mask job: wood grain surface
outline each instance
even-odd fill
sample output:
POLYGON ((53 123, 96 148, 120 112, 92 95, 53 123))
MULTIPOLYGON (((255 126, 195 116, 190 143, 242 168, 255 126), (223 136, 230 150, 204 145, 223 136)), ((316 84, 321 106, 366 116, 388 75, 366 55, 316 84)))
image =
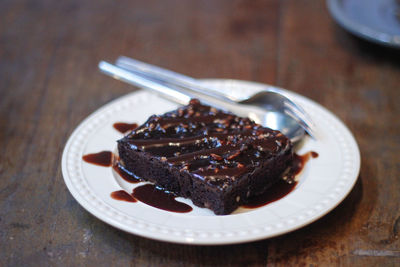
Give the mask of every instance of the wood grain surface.
POLYGON ((333 22, 323 0, 182 1, 126 0, 115 1, 87 0, 54 1, 48 0, 2 0, 0 7, 0 266, 290 266, 400 266, 400 159, 400 52, 364 42, 348 34, 333 22), (322 104, 342 119, 354 134, 361 150, 362 164, 358 182, 344 202, 322 219, 302 229, 276 238, 245 244, 225 246, 185 246, 154 241, 124 233, 93 217, 78 204, 67 190, 61 174, 61 153, 67 139, 79 122, 102 105, 135 89, 101 74, 96 67, 100 59, 113 60, 119 55, 126 55, 197 77, 231 78, 249 80, 277 85, 299 93, 322 104))

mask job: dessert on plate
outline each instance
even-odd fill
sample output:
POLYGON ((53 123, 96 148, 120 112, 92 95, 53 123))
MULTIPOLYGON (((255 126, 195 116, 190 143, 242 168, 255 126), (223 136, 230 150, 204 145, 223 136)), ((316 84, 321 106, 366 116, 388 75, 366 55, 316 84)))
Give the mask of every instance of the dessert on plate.
POLYGON ((153 115, 143 124, 118 141, 118 150, 121 163, 127 170, 138 176, 180 196, 191 199, 196 206, 209 208, 217 215, 229 214, 249 199, 263 193, 272 185, 289 172, 293 158, 293 146, 289 139, 280 132, 261 126, 248 119, 202 104, 194 98, 188 105, 162 115, 153 115))

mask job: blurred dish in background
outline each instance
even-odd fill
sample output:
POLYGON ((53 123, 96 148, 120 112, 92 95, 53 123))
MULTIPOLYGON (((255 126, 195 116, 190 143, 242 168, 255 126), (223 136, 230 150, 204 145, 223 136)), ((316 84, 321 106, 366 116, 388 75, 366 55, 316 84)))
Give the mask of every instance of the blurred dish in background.
POLYGON ((328 9, 337 23, 350 32, 357 36, 370 41, 387 46, 396 48, 400 48, 400 1, 394 0, 327 0, 328 9))

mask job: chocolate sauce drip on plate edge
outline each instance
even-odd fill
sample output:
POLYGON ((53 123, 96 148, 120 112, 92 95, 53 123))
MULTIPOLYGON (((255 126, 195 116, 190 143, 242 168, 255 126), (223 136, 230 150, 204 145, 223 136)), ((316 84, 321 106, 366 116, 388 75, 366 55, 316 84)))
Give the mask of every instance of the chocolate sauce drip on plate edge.
POLYGON ((192 207, 184 203, 175 200, 176 195, 152 184, 145 184, 134 188, 132 195, 138 200, 144 203, 153 207, 168 211, 176 212, 181 213, 186 213, 192 211, 192 207))
POLYGON ((123 190, 117 190, 119 191, 115 191, 110 194, 113 199, 122 201, 133 202, 137 202, 137 200, 130 194, 123 190))
POLYGON ((82 158, 85 162, 100 166, 106 167, 110 167, 112 165, 113 153, 110 151, 100 151, 102 152, 87 154, 82 157, 82 158))
POLYGON ((123 134, 129 131, 136 129, 138 126, 138 124, 136 123, 131 123, 117 122, 113 124, 113 127, 118 131, 123 134))
POLYGON ((116 161, 113 165, 113 170, 123 179, 127 182, 132 183, 138 183, 144 180, 137 176, 133 173, 129 171, 118 161, 116 161))

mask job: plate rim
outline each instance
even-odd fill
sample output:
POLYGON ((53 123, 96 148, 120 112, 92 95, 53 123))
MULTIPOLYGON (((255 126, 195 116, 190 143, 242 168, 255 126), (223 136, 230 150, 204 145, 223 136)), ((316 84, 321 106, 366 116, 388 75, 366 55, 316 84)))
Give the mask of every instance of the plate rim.
MULTIPOLYGON (((162 235, 156 230, 143 232, 143 228, 132 228, 115 220, 115 218, 101 216, 91 204, 81 196, 77 190, 73 187, 71 177, 69 177, 67 162, 68 152, 72 142, 77 135, 83 128, 87 122, 103 112, 109 107, 122 100, 129 97, 136 96, 141 93, 147 95, 150 93, 139 91, 127 94, 113 100, 99 108, 84 119, 75 129, 70 136, 63 151, 62 160, 62 171, 63 177, 69 191, 78 203, 92 215, 106 223, 126 232, 138 235, 143 237, 161 241, 184 244, 201 245, 221 245, 243 243, 269 238, 284 234, 301 228, 319 219, 328 213, 340 204, 350 192, 358 179, 360 167, 360 152, 356 140, 344 123, 331 112, 319 104, 310 99, 290 91, 281 89, 295 97, 311 103, 320 109, 322 109, 337 121, 347 132, 350 141, 356 150, 354 155, 355 165, 354 173, 356 174, 351 183, 335 202, 335 204, 309 219, 295 225, 295 227, 283 228, 280 230, 275 230, 272 234, 264 233, 246 236, 236 236, 225 239, 218 236, 207 239, 196 238, 192 236, 178 235, 162 235)), ((269 85, 255 82, 229 79, 204 79, 205 82, 218 83, 228 82, 262 88, 269 85)))
POLYGON ((383 32, 378 31, 365 25, 359 23, 347 17, 341 10, 339 0, 326 0, 327 6, 329 12, 337 24, 338 24, 343 28, 356 36, 368 41, 391 48, 400 49, 400 35, 394 35, 383 32))

